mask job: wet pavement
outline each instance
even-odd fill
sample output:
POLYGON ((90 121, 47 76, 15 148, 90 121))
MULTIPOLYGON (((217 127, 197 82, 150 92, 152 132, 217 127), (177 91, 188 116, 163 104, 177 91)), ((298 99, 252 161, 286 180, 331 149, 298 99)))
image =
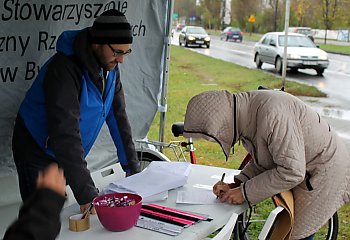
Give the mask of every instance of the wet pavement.
POLYGON ((343 140, 347 147, 350 154, 350 106, 342 102, 338 102, 328 98, 315 98, 301 97, 302 100, 309 105, 319 113, 330 125, 338 134, 341 139, 343 140))
POLYGON ((346 145, 349 152, 350 152, 350 128, 349 121, 344 120, 330 117, 325 117, 325 118, 333 129, 335 129, 335 130, 346 145))

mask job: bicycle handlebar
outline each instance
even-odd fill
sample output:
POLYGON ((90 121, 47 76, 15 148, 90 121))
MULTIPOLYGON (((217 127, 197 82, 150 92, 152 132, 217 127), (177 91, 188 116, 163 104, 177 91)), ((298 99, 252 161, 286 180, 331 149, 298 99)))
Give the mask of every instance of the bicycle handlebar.
POLYGON ((177 122, 173 124, 172 127, 172 132, 175 137, 178 137, 183 135, 184 129, 184 122, 177 122))

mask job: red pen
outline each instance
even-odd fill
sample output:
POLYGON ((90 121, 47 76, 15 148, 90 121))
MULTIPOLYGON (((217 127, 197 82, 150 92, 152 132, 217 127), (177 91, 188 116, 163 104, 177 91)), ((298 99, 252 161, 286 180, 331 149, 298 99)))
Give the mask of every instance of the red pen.
POLYGON ((186 216, 200 220, 204 220, 205 218, 206 217, 202 216, 186 212, 176 209, 166 207, 155 204, 149 203, 151 204, 144 205, 143 207, 151 206, 150 207, 152 208, 164 210, 168 212, 177 214, 181 215, 186 216))

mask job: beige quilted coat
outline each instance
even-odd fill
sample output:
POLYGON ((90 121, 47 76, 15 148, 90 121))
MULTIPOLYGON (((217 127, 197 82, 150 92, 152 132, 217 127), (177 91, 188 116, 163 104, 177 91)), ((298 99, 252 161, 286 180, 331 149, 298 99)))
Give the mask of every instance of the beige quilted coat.
POLYGON ((314 233, 344 204, 350 201, 350 157, 344 145, 326 121, 321 118, 316 112, 296 97, 280 91, 261 90, 234 94, 225 91, 211 91, 202 93, 192 98, 188 104, 185 118, 184 137, 202 138, 218 142, 221 146, 227 158, 231 148, 239 139, 246 149, 253 157, 253 161, 244 168, 237 178, 243 182, 242 192, 246 200, 253 205, 280 192, 292 189, 295 201, 295 223, 291 239, 301 239, 314 233))

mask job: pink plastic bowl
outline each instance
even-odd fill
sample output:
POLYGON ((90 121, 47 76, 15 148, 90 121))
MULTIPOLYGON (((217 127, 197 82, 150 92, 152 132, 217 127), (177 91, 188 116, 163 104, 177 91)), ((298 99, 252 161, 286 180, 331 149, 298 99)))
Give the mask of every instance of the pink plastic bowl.
POLYGON ((141 209, 142 201, 142 197, 136 194, 126 193, 110 193, 112 194, 107 194, 96 197, 93 201, 93 204, 96 210, 98 218, 101 223, 107 230, 114 231, 124 231, 133 227, 136 223, 139 217, 141 209), (113 197, 121 198, 126 196, 130 199, 134 199, 137 203, 135 205, 123 207, 118 207, 98 206, 97 203, 98 202, 106 197, 108 198, 113 197))

